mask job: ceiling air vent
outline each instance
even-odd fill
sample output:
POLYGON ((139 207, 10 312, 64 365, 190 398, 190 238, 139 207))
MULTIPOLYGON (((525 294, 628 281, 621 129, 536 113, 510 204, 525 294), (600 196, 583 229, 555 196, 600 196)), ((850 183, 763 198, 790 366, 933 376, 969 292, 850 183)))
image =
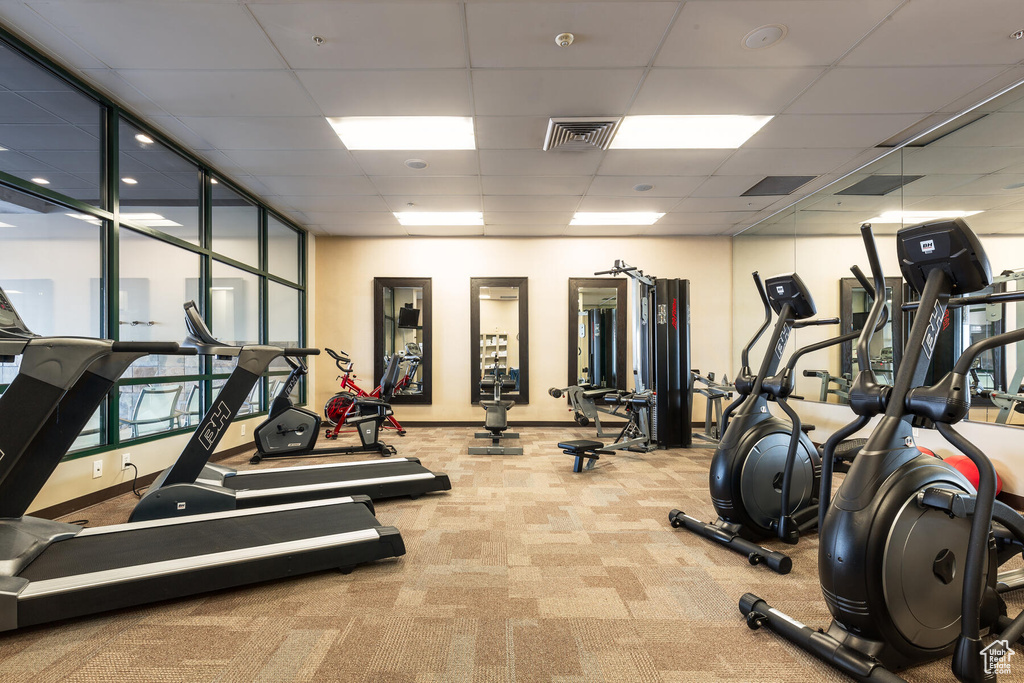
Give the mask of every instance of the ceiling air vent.
POLYGON ((814 179, 817 176, 767 176, 744 192, 741 196, 774 196, 787 195, 814 179))
POLYGON ((854 184, 834 194, 838 195, 869 196, 883 196, 909 183, 925 176, 919 175, 903 175, 888 174, 869 176, 854 184))
POLYGON ((562 117, 549 119, 547 131, 543 147, 544 151, 558 150, 573 151, 584 151, 596 149, 606 150, 621 120, 621 117, 594 118, 588 117, 562 117))

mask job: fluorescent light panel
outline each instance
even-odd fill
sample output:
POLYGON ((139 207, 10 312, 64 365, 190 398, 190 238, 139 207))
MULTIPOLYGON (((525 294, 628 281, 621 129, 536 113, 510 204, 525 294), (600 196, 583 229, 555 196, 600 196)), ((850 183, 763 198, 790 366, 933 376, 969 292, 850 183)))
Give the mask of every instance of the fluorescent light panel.
POLYGON ((348 150, 475 150, 475 139, 472 118, 440 116, 406 117, 327 117, 328 121, 348 150))
POLYGON ((652 225, 665 215, 664 213, 652 212, 577 212, 570 221, 570 226, 626 225, 652 225))
POLYGON ((1 222, 0 223, 0 228, 12 228, 16 226, 9 224, 8 224, 1 222))
POLYGON ((913 224, 946 218, 969 217, 980 213, 983 211, 904 211, 894 210, 884 212, 878 216, 868 219, 863 222, 875 224, 913 224))
POLYGON ((480 226, 484 225, 482 212, 394 212, 394 215, 402 226, 480 226))
POLYGON ((771 120, 771 116, 712 115, 645 115, 624 117, 610 145, 610 149, 734 149, 739 147, 771 120))

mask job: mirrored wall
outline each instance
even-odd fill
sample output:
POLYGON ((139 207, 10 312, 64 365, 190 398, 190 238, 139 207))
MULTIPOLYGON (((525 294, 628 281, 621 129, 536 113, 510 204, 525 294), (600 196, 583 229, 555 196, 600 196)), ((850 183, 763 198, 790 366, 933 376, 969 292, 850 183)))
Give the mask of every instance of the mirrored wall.
POLYGON ((432 369, 431 278, 374 278, 374 386, 380 385, 389 368, 395 387, 391 402, 398 403, 430 404, 432 400, 432 369))
POLYGON ((493 398, 492 390, 481 391, 480 382, 483 375, 502 375, 507 377, 501 388, 502 396, 523 405, 529 403, 528 304, 527 278, 522 277, 506 278, 471 278, 470 313, 471 317, 470 362, 471 394, 474 403, 493 398))
MULTIPOLYGON (((870 300, 848 270, 854 263, 869 271, 858 227, 865 222, 873 225, 887 281, 887 300, 891 302, 891 319, 885 330, 876 335, 871 350, 871 366, 879 380, 889 380, 898 367, 904 338, 913 316, 900 310, 901 303, 917 297, 902 281, 895 251, 895 234, 900 228, 937 218, 962 216, 983 241, 995 277, 992 291, 1016 290, 1024 275, 1024 85, 1007 92, 745 231, 734 240, 734 288, 737 305, 733 320, 735 340, 748 339, 759 322, 757 293, 750 281, 750 272, 757 269, 762 276, 798 271, 814 296, 819 316, 841 318, 842 332, 858 329, 870 300)), ((1024 427, 1024 343, 1015 348, 986 352, 972 370, 972 419, 1024 427)), ((947 312, 931 373, 941 377, 968 344, 1017 325, 1018 305, 981 305, 947 312)), ((856 364, 854 345, 848 344, 807 355, 798 369, 797 394, 806 399, 842 403, 848 400, 849 381, 856 364)), ((788 350, 841 333, 840 326, 795 330, 788 350)), ((757 348, 751 359, 760 359, 764 349, 757 348)))
POLYGON ((567 386, 578 385, 599 388, 626 389, 626 327, 627 283, 626 279, 596 278, 570 278, 568 301, 568 371, 567 386))

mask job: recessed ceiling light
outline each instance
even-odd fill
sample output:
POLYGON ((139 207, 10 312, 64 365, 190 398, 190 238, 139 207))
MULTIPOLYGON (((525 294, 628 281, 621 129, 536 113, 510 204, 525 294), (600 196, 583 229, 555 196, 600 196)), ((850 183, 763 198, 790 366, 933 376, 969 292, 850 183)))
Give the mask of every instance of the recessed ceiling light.
POLYGON ((475 140, 472 117, 429 116, 419 117, 336 117, 327 119, 348 150, 475 150, 475 140))
POLYGON ((0 146, 0 152, 7 151, 9 151, 8 148, 7 148, 0 146))
POLYGON ((425 160, 419 159, 408 159, 403 163, 408 167, 412 169, 419 170, 426 168, 428 164, 425 160))
POLYGON ((767 116, 719 115, 643 115, 625 117, 610 145, 610 149, 733 149, 738 148, 774 117, 767 116))
POLYGON ((653 189, 653 185, 649 184, 638 184, 633 187, 634 191, 640 192, 644 192, 649 191, 653 189))
POLYGON ((64 214, 69 217, 87 222, 94 225, 100 225, 101 223, 99 219, 93 216, 87 215, 85 214, 69 213, 64 214))
POLYGON ((36 178, 31 178, 31 181, 37 184, 43 185, 47 185, 50 184, 50 181, 44 178, 38 177, 34 177, 36 178))
POLYGON ((912 224, 941 219, 949 218, 968 217, 981 213, 983 211, 904 211, 895 210, 884 212, 880 215, 862 222, 877 224, 912 224))
POLYGON ((665 215, 664 213, 652 212, 577 212, 570 221, 570 226, 626 225, 652 225, 665 215))
POLYGON ((139 142, 143 144, 153 144, 154 140, 150 136, 140 133, 135 135, 135 139, 139 142))
POLYGON ((120 180, 126 184, 131 185, 135 185, 139 182, 135 179, 130 177, 124 177, 120 180))
POLYGON ((219 184, 217 179, 211 178, 210 181, 211 185, 215 185, 219 184))
POLYGON ((13 225, 0 222, 0 228, 11 228, 16 227, 13 225))
POLYGON ((482 212, 419 212, 405 211, 403 212, 394 212, 394 215, 402 226, 483 226, 482 212))
POLYGON ((788 29, 785 25, 777 24, 772 24, 759 27, 746 34, 742 40, 742 47, 753 50, 769 47, 777 43, 787 36, 788 29))

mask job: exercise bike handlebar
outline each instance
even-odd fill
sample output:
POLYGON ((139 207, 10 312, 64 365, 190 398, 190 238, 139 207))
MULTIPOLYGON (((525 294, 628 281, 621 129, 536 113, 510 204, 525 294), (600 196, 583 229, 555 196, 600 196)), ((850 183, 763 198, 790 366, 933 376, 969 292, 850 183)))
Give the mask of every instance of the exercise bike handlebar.
POLYGON ((321 350, 317 348, 310 348, 288 347, 283 349, 282 356, 300 357, 320 355, 321 350))
POLYGON ((197 349, 189 347, 181 347, 178 343, 170 342, 138 342, 119 341, 111 343, 111 351, 115 353, 142 353, 154 355, 197 355, 197 349))

